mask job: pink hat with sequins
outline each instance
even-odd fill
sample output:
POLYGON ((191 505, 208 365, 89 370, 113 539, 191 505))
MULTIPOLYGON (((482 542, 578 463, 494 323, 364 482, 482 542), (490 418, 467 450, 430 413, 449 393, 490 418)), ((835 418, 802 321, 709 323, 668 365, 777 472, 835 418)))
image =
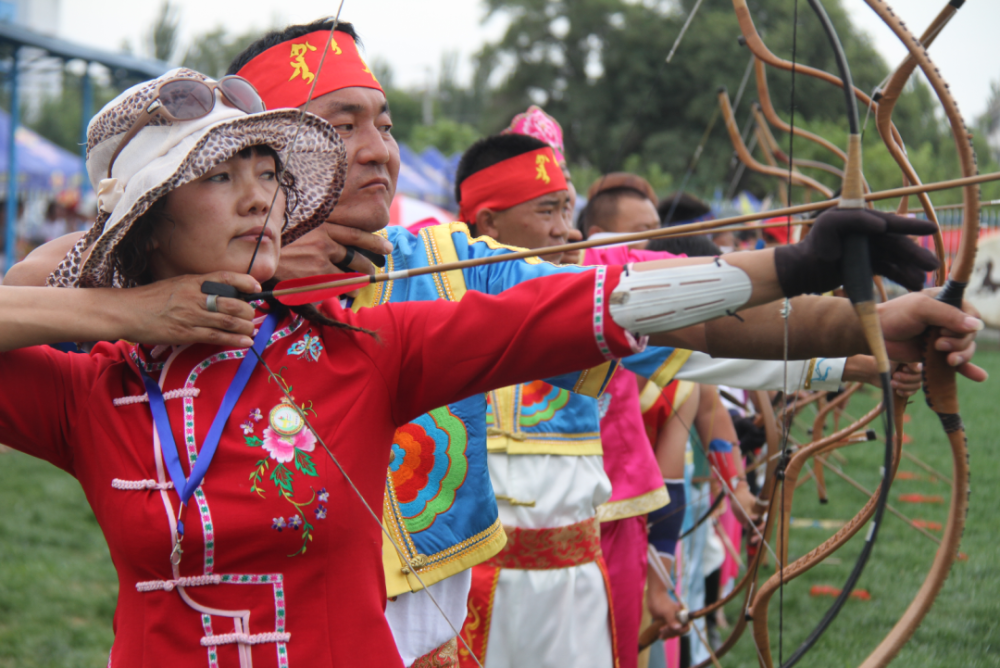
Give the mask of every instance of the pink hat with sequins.
POLYGON ((558 162, 564 166, 566 162, 564 154, 563 133, 560 124, 553 118, 536 105, 531 105, 527 111, 516 115, 507 129, 503 130, 501 134, 520 134, 534 137, 548 144, 552 148, 558 162))

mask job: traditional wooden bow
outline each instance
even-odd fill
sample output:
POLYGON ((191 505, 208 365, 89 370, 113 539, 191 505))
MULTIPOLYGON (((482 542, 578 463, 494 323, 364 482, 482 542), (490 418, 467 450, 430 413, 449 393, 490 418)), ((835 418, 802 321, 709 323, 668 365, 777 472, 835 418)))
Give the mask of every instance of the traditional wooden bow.
MULTIPOLYGON (((952 492, 947 525, 930 570, 915 598, 892 630, 862 665, 866 668, 886 665, 913 634, 941 589, 957 554, 967 512, 969 488, 967 443, 957 398, 956 372, 947 362, 947 354, 936 350, 935 344, 941 333, 932 331, 925 338, 924 390, 927 403, 938 415, 948 439, 953 459, 952 492)), ((901 20, 881 0, 865 0, 906 46, 910 54, 893 75, 885 90, 892 95, 883 94, 883 105, 888 106, 888 111, 878 110, 883 116, 880 123, 885 124, 901 88, 916 66, 920 67, 942 105, 949 122, 956 145, 963 175, 970 176, 977 173, 976 160, 969 132, 945 81, 926 53, 925 47, 907 31, 901 20)), ((963 189, 964 216, 960 246, 939 299, 960 308, 963 294, 974 264, 979 226, 979 187, 972 185, 963 189)), ((952 0, 932 24, 927 33, 932 39, 963 4, 965 0, 952 0)))
MULTIPOLYGON (((927 385, 928 400, 942 416, 952 447, 955 462, 952 505, 948 530, 925 582, 910 608, 893 630, 864 665, 885 665, 916 628, 942 584, 956 552, 964 518, 967 484, 967 470, 964 441, 955 398, 954 371, 946 364, 945 355, 933 351, 933 340, 928 340, 927 385), (941 358, 935 363, 929 356, 941 358)), ((920 183, 901 150, 902 142, 890 119, 892 105, 909 75, 918 64, 923 68, 944 106, 958 144, 965 177, 975 174, 975 160, 961 119, 942 79, 934 69, 918 41, 913 39, 890 10, 877 0, 867 1, 908 46, 912 55, 891 78, 886 89, 894 93, 886 113, 861 91, 854 89, 854 95, 876 109, 876 117, 881 116, 879 129, 898 162, 908 183, 920 183)), ((756 32, 744 0, 733 1, 747 44, 760 59, 782 69, 791 69, 839 85, 843 84, 842 80, 821 71, 783 61, 769 52, 756 32)), ((970 184, 965 193, 966 214, 960 261, 953 271, 953 286, 968 280, 974 257, 978 215, 978 189, 970 184)), ((872 498, 859 515, 842 531, 801 560, 806 567, 824 558, 837 543, 860 529, 865 520, 856 520, 874 513, 872 498)), ((943 11, 927 31, 929 38, 936 36, 962 3, 956 0, 943 11)), ((768 652, 766 624, 759 624, 755 617, 755 629, 761 629, 757 639, 759 649, 768 652)), ((754 604, 755 612, 762 613, 766 622, 766 603, 758 598, 754 604)), ((906 403, 900 400, 896 405, 896 417, 901 418, 906 403)), ((895 468, 899 456, 893 456, 893 465, 885 467, 887 474, 895 468)), ((948 296, 957 305, 954 294, 960 290, 953 287, 948 296)), ((770 667, 770 656, 762 654, 762 663, 770 667)), ((935 242, 942 256, 942 245, 939 235, 935 242)), ((933 211, 928 201, 921 201, 926 210, 933 211)), ((883 479, 880 496, 884 495, 887 480, 883 479)), ((798 651, 787 666, 803 655, 798 651)), ((892 452, 887 441, 887 459, 892 452)), ((852 89, 844 87, 849 96, 852 89)), ((929 212, 930 220, 937 219, 929 212)))

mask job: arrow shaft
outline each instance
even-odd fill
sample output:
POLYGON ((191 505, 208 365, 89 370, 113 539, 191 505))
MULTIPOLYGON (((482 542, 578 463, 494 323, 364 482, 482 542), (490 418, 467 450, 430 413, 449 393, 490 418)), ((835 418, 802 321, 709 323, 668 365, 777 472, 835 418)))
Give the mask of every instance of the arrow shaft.
MULTIPOLYGON (((483 265, 581 250, 615 244, 628 244, 657 238, 705 233, 736 224, 774 217, 787 216, 821 210, 835 207, 840 200, 824 200, 818 202, 735 216, 637 233, 620 235, 611 239, 605 238, 531 250, 527 250, 400 271, 274 291, 276 297, 315 290, 354 286, 360 287, 366 284, 413 277, 438 272, 457 270, 483 265)), ((967 186, 991 181, 1000 180, 1000 172, 950 180, 864 194, 865 201, 876 201, 901 197, 907 195, 967 186)))

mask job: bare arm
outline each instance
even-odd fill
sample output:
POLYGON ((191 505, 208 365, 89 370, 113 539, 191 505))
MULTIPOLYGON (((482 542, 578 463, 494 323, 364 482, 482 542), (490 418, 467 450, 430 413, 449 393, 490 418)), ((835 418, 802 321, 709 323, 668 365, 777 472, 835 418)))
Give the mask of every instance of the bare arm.
POLYGON ((13 265, 3 278, 3 286, 45 286, 47 278, 84 234, 83 232, 74 232, 45 243, 34 250, 20 262, 13 265))
MULTIPOLYGON (((946 335, 937 341, 937 349, 948 353, 948 361, 962 374, 981 383, 987 377, 984 371, 969 363, 975 351, 975 335, 983 326, 970 307, 964 312, 934 300, 935 289, 906 295, 877 306, 891 359, 901 362, 918 362, 921 358, 919 339, 929 327, 942 327, 946 335)), ((766 359, 784 359, 784 320, 781 314, 782 302, 775 302, 742 310, 739 318, 723 317, 696 326, 650 336, 650 344, 696 350, 721 358, 766 359)), ((858 319, 848 299, 807 295, 791 299, 791 314, 788 320, 789 342, 788 359, 809 359, 815 357, 848 357, 869 353, 858 319)))
POLYGON ((186 276, 132 289, 77 289, 0 286, 0 351, 66 341, 127 340, 152 344, 180 344, 200 342, 245 348, 251 345, 253 308, 240 300, 219 298, 217 313, 207 311, 205 297, 199 290, 204 280, 228 283, 243 291, 259 291, 259 285, 249 276, 220 272, 204 276, 186 276))

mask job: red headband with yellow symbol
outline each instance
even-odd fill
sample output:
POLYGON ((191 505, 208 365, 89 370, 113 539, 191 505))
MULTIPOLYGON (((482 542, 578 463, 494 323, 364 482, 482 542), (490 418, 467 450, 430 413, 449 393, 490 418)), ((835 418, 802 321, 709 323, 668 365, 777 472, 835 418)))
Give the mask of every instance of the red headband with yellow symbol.
POLYGON ((359 53, 354 39, 345 32, 334 31, 326 61, 321 71, 319 67, 323 49, 330 37, 329 30, 320 30, 281 43, 261 53, 239 70, 238 75, 248 80, 256 87, 268 109, 291 108, 299 107, 307 101, 314 82, 316 86, 313 99, 334 91, 349 87, 363 87, 376 89, 383 92, 381 86, 359 53), (319 80, 315 81, 318 72, 319 80))
POLYGON ((474 225, 478 211, 485 209, 502 211, 545 194, 568 189, 567 182, 551 148, 544 147, 510 158, 475 173, 463 181, 460 187, 460 220, 474 225))

